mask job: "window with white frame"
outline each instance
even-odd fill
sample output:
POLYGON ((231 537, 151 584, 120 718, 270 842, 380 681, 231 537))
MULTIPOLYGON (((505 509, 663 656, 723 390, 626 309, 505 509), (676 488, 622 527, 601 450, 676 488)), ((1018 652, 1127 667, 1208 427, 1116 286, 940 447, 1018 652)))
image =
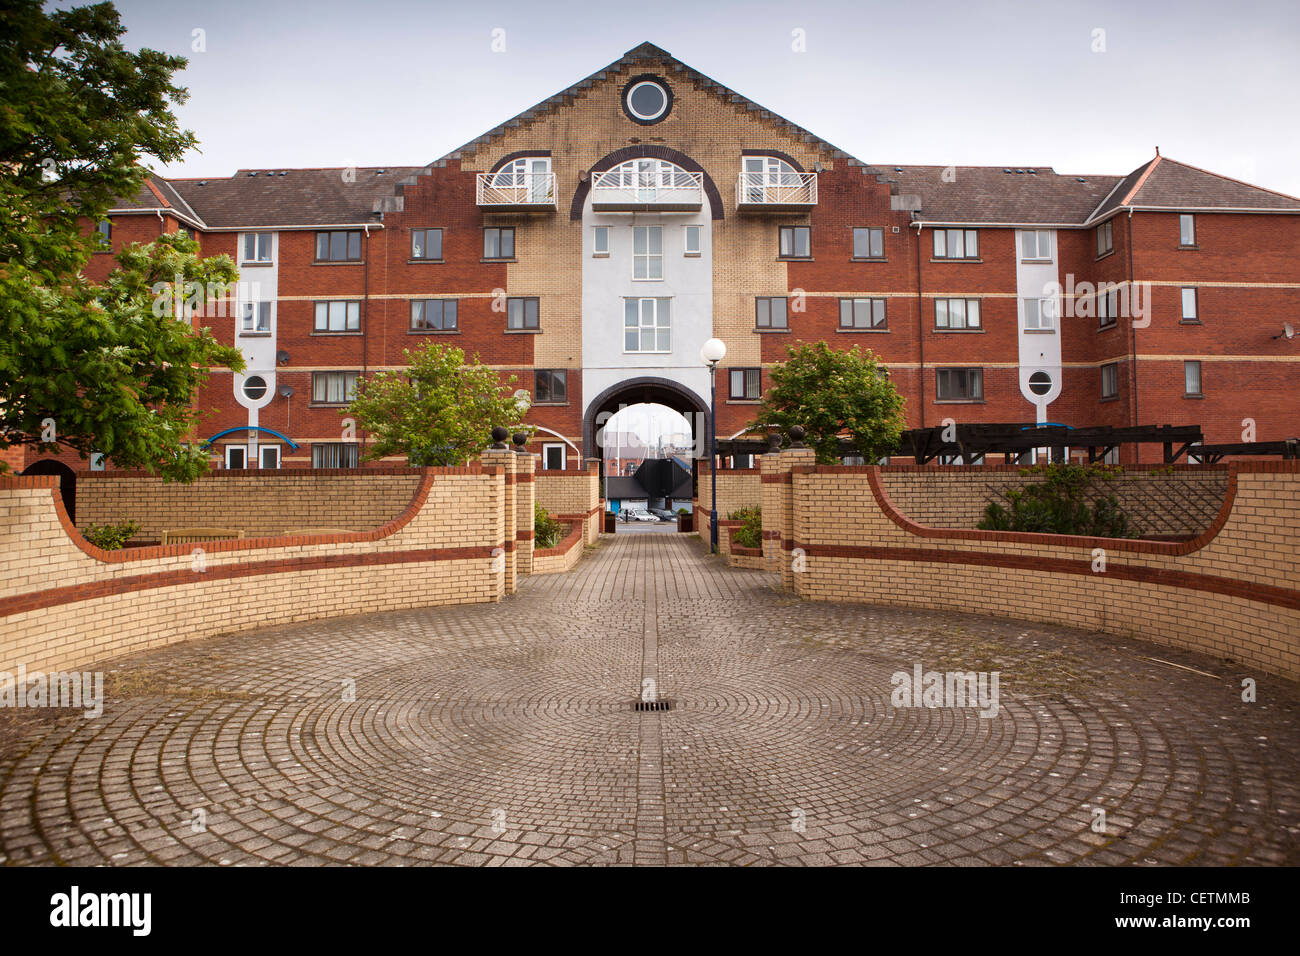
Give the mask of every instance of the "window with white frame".
POLYGON ((277 444, 259 445, 260 468, 265 469, 276 469, 280 468, 281 456, 281 447, 277 444))
POLYGON ((337 405, 350 402, 354 399, 358 373, 353 371, 312 372, 312 403, 337 405))
POLYGON ((978 329, 981 327, 980 300, 973 298, 935 298, 935 329, 952 330, 978 329))
POLYGON ((978 230, 935 229, 933 240, 933 253, 935 259, 971 259, 978 258, 978 230))
POLYGON ((1021 243, 1022 261, 1050 261, 1052 257, 1051 230, 1023 230, 1021 234, 1021 243))
POLYGON ((565 451, 564 443, 544 443, 542 453, 542 466, 545 471, 565 470, 567 457, 565 451))
POLYGON ((269 232, 262 233, 245 233, 243 237, 241 263, 272 263, 273 234, 269 232))
POLYGON ((1198 312, 1197 291, 1196 287, 1183 287, 1181 291, 1181 321, 1185 323, 1199 323, 1198 312))
POLYGON ((605 257, 610 255, 610 226, 596 226, 593 230, 593 234, 592 255, 598 257, 605 257))
POLYGON ((658 280, 663 278, 662 233, 662 226, 633 226, 633 250, 634 280, 658 280))
POLYGON ((227 469, 245 469, 247 466, 247 447, 244 445, 227 445, 225 448, 225 464, 227 469))
POLYGON ((1192 247, 1196 245, 1195 218, 1193 214, 1180 214, 1180 246, 1192 247))
POLYGON ((241 332, 247 334, 269 333, 271 329, 272 313, 272 302, 267 301, 259 302, 245 302, 242 307, 241 324, 241 332))
POLYGON ((1052 331, 1055 326, 1055 301, 1050 298, 1027 298, 1022 300, 1024 317, 1024 328, 1028 331, 1052 331))
POLYGON ((684 225, 684 254, 687 256, 698 256, 702 254, 702 226, 696 224, 684 225))
POLYGON ((671 298, 627 298, 625 302, 625 352, 658 352, 663 353, 671 351, 671 298))
POLYGON ((358 332, 360 324, 360 301, 324 301, 315 303, 314 331, 320 333, 335 333, 358 332))

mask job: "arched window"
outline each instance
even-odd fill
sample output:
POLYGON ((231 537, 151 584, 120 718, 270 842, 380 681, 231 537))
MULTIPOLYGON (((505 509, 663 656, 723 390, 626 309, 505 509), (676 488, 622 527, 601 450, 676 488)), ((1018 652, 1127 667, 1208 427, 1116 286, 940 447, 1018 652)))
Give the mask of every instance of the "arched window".
POLYGON ((787 162, 777 157, 761 156, 744 156, 743 161, 743 188, 748 202, 761 203, 768 201, 770 195, 768 191, 770 187, 802 187, 804 177, 787 162))
POLYGON ((553 201, 550 157, 522 157, 512 160, 492 175, 489 185, 493 190, 507 191, 516 197, 515 201, 545 203, 553 201))
POLYGON ((597 185, 602 188, 635 190, 639 202, 655 202, 661 190, 697 189, 700 184, 700 177, 668 161, 650 158, 639 158, 628 161, 605 172, 597 174, 597 185))

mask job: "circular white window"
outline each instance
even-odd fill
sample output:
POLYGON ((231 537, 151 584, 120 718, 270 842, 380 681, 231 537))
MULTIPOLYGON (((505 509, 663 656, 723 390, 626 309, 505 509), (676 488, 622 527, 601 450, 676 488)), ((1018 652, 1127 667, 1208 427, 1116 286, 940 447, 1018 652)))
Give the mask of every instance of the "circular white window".
POLYGON ((663 85, 654 80, 643 80, 630 85, 625 94, 625 104, 630 115, 635 119, 644 123, 654 122, 666 115, 671 102, 669 93, 663 85))
POLYGON ((267 391, 267 384, 265 379, 260 376, 251 376, 244 381, 243 388, 243 392, 246 398, 255 401, 263 397, 267 391))
POLYGON ((1028 381, 1029 390, 1036 395, 1045 395, 1050 391, 1053 385, 1053 381, 1051 377, 1047 372, 1041 371, 1037 371, 1032 374, 1028 381))

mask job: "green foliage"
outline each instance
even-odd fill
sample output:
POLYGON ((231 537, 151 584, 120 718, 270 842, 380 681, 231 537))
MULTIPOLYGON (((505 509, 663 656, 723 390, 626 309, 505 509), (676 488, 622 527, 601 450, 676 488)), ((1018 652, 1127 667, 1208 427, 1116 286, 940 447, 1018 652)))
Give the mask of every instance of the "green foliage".
POLYGON ((786 431, 797 424, 806 430, 805 443, 815 450, 818 463, 834 464, 839 462, 838 440, 846 432, 858 450, 869 462, 895 451, 904 426, 903 400, 870 349, 862 354, 857 346, 847 351, 834 350, 825 341, 788 348, 788 359, 771 370, 771 387, 764 395, 760 419, 750 424, 749 429, 759 432, 772 425, 786 431))
POLYGON ((119 467, 155 469, 169 479, 190 480, 206 469, 207 455, 182 444, 196 420, 192 397, 212 365, 243 369, 238 351, 219 345, 206 330, 196 333, 188 318, 173 319, 171 303, 155 311, 155 282, 231 282, 238 276, 228 256, 199 261, 197 244, 183 236, 167 236, 150 245, 126 249, 116 257, 119 268, 102 284, 91 283, 80 274, 99 242, 85 227, 103 219, 118 198, 137 196, 148 173, 139 163, 144 155, 166 162, 180 158, 195 142, 192 132, 179 130, 170 107, 185 100, 185 91, 170 82, 186 60, 147 50, 128 52, 119 41, 124 31, 111 4, 45 12, 39 0, 6 0, 0 7, 0 286, 0 448, 25 444, 49 451, 72 447, 84 458, 98 451, 119 467))
POLYGON ((977 526, 984 530, 1016 531, 1121 538, 1136 537, 1114 494, 1106 494, 1100 485, 1112 480, 1121 470, 1117 467, 1052 463, 1020 470, 1023 475, 1043 475, 1044 481, 1021 488, 1006 491, 1007 506, 992 501, 987 504, 984 517, 977 526))
POLYGON ((32 281, 32 273, 0 269, 0 447, 27 444, 52 453, 62 446, 76 450, 83 459, 98 451, 120 468, 148 468, 171 480, 190 481, 207 469, 207 453, 183 444, 200 417, 192 401, 211 366, 244 367, 240 352, 219 343, 207 328, 195 330, 189 318, 173 318, 173 294, 152 291, 175 281, 224 284, 238 277, 229 256, 200 259, 196 242, 182 234, 164 235, 151 244, 130 246, 116 256, 119 267, 99 286, 75 278, 57 288, 32 281))
POLYGON ((372 433, 375 439, 367 457, 374 459, 404 453, 413 466, 456 466, 484 450, 490 444, 493 427, 515 425, 526 411, 508 388, 517 381, 513 375, 503 383, 498 373, 477 360, 467 365, 462 349, 429 342, 414 352, 404 351, 409 368, 381 373, 358 381, 356 399, 341 414, 355 418, 358 426, 372 433))
POLYGON ((97 244, 97 236, 83 234, 83 218, 100 222, 117 199, 136 196, 149 172, 138 164, 144 155, 164 163, 176 160, 197 144, 193 132, 180 130, 171 108, 187 99, 187 91, 171 83, 173 74, 185 68, 187 60, 147 49, 131 53, 120 42, 126 32, 112 3, 45 12, 42 0, 5 0, 0 6, 0 171, 0 261, 21 273, 31 270, 37 284, 58 285, 58 280, 75 276, 97 244))
POLYGON ((82 533, 83 537, 92 544, 104 550, 120 550, 126 542, 138 532, 139 528, 138 524, 133 521, 125 519, 116 524, 108 524, 99 526, 93 525, 88 526, 82 533))
POLYGON ((740 520, 743 524, 732 533, 732 540, 737 545, 748 548, 762 548, 762 521, 761 506, 739 508, 729 515, 729 520, 740 520))
POLYGON ((551 516, 546 509, 539 504, 535 503, 534 542, 534 547, 538 549, 547 549, 557 547, 564 534, 565 526, 557 519, 551 516))

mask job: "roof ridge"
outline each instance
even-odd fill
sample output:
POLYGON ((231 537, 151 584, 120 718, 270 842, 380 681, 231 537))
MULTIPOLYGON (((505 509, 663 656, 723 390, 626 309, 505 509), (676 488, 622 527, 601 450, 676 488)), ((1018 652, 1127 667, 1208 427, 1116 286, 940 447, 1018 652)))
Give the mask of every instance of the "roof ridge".
POLYGON ((1158 165, 1162 158, 1158 152, 1156 156, 1147 163, 1145 169, 1134 185, 1128 192, 1120 202, 1118 206, 1128 206, 1130 201, 1145 184, 1150 175, 1158 165))

